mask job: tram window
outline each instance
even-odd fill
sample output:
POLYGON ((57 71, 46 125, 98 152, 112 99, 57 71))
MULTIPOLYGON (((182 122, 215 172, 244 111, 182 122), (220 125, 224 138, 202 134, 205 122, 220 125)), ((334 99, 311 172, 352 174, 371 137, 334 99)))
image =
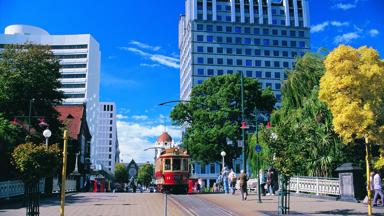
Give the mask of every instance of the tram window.
POLYGON ((183 171, 187 171, 188 169, 188 163, 187 159, 183 159, 182 168, 183 171))
POLYGON ((173 159, 173 165, 172 166, 173 170, 180 170, 181 168, 181 160, 179 159, 173 159))
POLYGON ((165 159, 164 166, 164 170, 170 170, 171 168, 171 164, 170 159, 165 159))

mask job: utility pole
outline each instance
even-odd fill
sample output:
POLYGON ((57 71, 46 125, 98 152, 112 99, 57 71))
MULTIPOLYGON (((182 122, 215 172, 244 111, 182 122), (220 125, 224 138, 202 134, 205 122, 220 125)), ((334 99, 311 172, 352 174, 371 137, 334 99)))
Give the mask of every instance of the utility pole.
MULTIPOLYGON (((245 121, 244 108, 244 88, 243 77, 243 73, 241 70, 240 74, 241 90, 241 117, 243 123, 245 121)), ((245 134, 245 128, 243 127, 241 127, 242 131, 242 141, 243 149, 242 153, 243 159, 243 169, 246 173, 247 172, 246 167, 246 151, 245 134)))

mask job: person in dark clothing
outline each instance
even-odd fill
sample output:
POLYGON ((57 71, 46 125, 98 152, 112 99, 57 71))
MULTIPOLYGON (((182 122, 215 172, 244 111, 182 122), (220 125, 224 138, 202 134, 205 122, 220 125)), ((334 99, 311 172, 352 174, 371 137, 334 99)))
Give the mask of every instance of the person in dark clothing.
POLYGON ((247 189, 247 185, 248 177, 244 171, 245 170, 241 170, 240 174, 238 178, 240 186, 241 196, 242 194, 242 200, 246 200, 248 195, 247 189))

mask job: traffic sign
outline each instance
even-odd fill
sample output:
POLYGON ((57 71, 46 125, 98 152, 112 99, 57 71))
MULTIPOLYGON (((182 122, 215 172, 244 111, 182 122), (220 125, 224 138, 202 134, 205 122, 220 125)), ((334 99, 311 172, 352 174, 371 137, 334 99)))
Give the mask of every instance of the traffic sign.
POLYGON ((261 152, 262 148, 261 145, 257 144, 256 143, 255 150, 257 153, 261 152))

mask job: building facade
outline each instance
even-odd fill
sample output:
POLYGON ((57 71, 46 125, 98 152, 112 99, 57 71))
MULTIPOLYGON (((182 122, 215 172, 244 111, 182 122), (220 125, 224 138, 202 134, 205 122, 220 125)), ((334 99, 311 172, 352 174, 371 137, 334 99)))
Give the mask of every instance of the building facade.
POLYGON ((113 173, 114 173, 115 164, 119 162, 119 148, 117 139, 116 120, 116 107, 115 103, 111 102, 100 102, 99 107, 98 117, 97 132, 97 136, 95 148, 93 149, 94 153, 94 156, 91 163, 101 165, 102 168, 113 173))
MULTIPOLYGON (((210 77, 226 74, 241 73, 246 77, 257 79, 263 89, 270 87, 274 92, 277 99, 277 107, 281 106, 281 91, 282 81, 287 78, 285 71, 294 67, 296 56, 301 56, 310 49, 310 34, 309 1, 305 0, 185 0, 185 14, 179 17, 179 31, 178 44, 180 51, 180 100, 189 100, 193 86, 200 84, 210 77)), ((195 174, 206 179, 205 183, 211 186, 221 167, 217 164, 194 164, 194 170, 195 174)), ((241 158, 233 162, 236 172, 242 169, 241 158)))
POLYGON ((180 78, 180 98, 185 101, 189 98, 193 86, 200 84, 209 77, 242 72, 244 76, 258 79, 263 89, 270 87, 274 92, 278 100, 278 106, 280 105, 281 95, 280 91, 282 82, 286 77, 285 70, 293 67, 296 56, 301 56, 310 49, 310 38, 308 0, 186 0, 186 13, 179 18, 180 78))
POLYGON ((69 35, 51 35, 45 30, 34 26, 24 25, 11 25, 5 28, 4 34, 0 35, 0 49, 5 47, 8 44, 23 44, 27 42, 50 46, 54 55, 60 59, 60 67, 61 76, 60 80, 62 85, 60 90, 62 90, 66 98, 63 102, 64 105, 86 105, 87 121, 92 137, 91 146, 95 146, 96 134, 97 112, 99 100, 100 66, 100 51, 98 42, 89 34, 69 35))

